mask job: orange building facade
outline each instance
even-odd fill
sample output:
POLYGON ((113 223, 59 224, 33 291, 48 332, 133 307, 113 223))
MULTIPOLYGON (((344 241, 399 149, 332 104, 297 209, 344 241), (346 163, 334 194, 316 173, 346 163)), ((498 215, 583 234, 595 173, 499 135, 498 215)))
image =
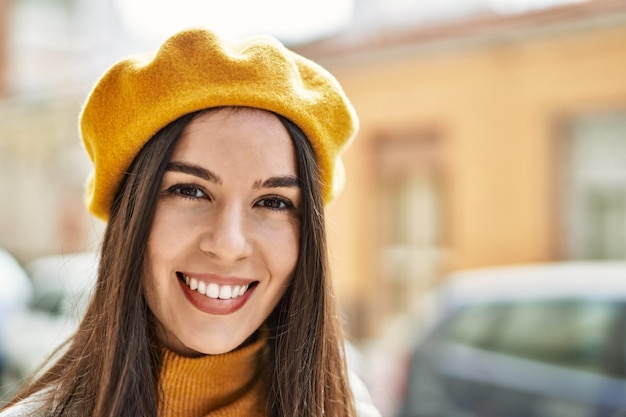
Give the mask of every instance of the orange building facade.
POLYGON ((344 156, 349 181, 343 194, 329 209, 328 228, 331 240, 332 264, 338 283, 338 291, 356 336, 374 335, 384 319, 411 306, 421 294, 452 270, 510 264, 544 262, 568 259, 598 259, 626 257, 626 159, 617 155, 626 155, 626 3, 603 1, 529 15, 472 22, 352 45, 324 44, 305 46, 300 51, 323 64, 338 77, 362 119, 360 134, 344 156))

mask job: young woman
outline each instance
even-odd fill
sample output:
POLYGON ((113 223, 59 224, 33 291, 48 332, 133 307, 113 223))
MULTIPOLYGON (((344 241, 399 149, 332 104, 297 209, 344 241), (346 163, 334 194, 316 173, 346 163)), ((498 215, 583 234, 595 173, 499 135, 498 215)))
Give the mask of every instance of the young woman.
POLYGON ((324 223, 324 205, 339 189, 342 178, 340 152, 357 130, 356 114, 335 79, 324 69, 290 51, 272 38, 256 38, 240 43, 228 43, 206 30, 192 29, 172 36, 155 55, 136 56, 123 60, 107 71, 92 91, 81 114, 81 136, 95 167, 86 193, 89 211, 108 222, 102 245, 97 284, 89 306, 77 332, 60 353, 60 358, 20 391, 0 416, 240 416, 377 416, 360 384, 348 376, 340 323, 336 314, 329 278, 324 223))

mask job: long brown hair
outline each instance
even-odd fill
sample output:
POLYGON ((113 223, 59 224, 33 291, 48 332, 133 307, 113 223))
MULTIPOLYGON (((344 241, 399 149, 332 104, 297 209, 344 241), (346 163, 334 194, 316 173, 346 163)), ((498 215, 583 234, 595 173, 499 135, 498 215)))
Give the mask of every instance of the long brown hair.
MULTIPOLYGON (((44 396, 46 409, 54 416, 137 417, 154 417, 158 416, 160 351, 156 343, 153 316, 145 301, 141 278, 145 272, 146 247, 157 202, 158 191, 165 169, 178 138, 186 126, 199 112, 181 117, 159 131, 143 148, 132 163, 111 208, 110 217, 103 239, 97 284, 89 306, 75 335, 70 339, 62 356, 36 380, 24 387, 9 404, 16 402, 48 387, 53 387, 44 396)), ((268 416, 351 417, 355 415, 354 402, 348 381, 341 326, 334 303, 328 265, 324 213, 318 167, 311 145, 301 130, 289 120, 277 115, 289 133, 294 144, 302 190, 302 208, 299 256, 290 285, 269 319, 271 353, 268 416)))

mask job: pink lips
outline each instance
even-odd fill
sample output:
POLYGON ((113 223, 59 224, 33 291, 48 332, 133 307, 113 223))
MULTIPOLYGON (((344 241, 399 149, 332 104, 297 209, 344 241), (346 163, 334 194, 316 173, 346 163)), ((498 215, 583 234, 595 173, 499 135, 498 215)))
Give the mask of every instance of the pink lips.
MULTIPOLYGON (((196 291, 192 290, 179 276, 178 280, 180 287, 188 301, 196 308, 204 313, 216 315, 225 315, 234 313, 243 307, 250 298, 257 286, 251 286, 244 295, 236 298, 228 299, 218 299, 210 298, 196 291)), ((204 281, 215 282, 232 285, 246 285, 251 282, 238 279, 230 279, 226 280, 219 277, 212 276, 210 277, 204 277, 204 281)), ((191 275, 202 280, 204 276, 191 275)))

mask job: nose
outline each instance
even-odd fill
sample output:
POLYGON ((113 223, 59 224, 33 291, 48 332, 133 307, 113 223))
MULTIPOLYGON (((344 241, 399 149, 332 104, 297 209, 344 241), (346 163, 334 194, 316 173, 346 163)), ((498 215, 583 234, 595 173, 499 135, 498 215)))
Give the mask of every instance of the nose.
POLYGON ((218 260, 224 262, 235 262, 250 256, 252 249, 252 245, 248 235, 249 233, 245 216, 244 210, 233 206, 227 206, 220 208, 216 208, 208 220, 208 224, 204 226, 207 230, 202 235, 200 245, 201 250, 218 260))

